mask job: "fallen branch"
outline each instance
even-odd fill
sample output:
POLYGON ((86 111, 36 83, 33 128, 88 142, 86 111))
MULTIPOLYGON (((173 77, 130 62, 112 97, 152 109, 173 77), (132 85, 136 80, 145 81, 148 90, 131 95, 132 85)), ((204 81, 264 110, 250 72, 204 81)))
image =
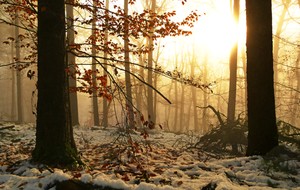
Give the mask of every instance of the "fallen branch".
POLYGON ((0 130, 11 129, 15 127, 14 125, 9 125, 11 126, 0 127, 0 130))
POLYGON ((221 113, 214 108, 213 106, 209 105, 205 107, 195 106, 202 109, 206 109, 209 108, 214 112, 218 119, 222 128, 225 126, 225 122, 223 120, 221 116, 221 113))

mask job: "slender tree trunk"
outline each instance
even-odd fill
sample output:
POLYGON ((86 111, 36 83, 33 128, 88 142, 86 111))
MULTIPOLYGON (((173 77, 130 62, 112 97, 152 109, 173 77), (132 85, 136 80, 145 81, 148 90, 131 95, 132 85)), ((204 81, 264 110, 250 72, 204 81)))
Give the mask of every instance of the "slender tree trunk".
MULTIPOLYGON (((19 124, 23 122, 23 111, 22 94, 22 84, 21 75, 21 71, 17 70, 16 73, 16 84, 17 102, 17 123, 19 124)), ((15 45, 16 61, 17 69, 20 64, 20 57, 21 59, 20 52, 20 46, 19 33, 20 35, 18 24, 19 26, 19 16, 17 11, 16 15, 15 24, 16 25, 15 30, 15 38, 16 40, 15 45)))
POLYGON ((127 19, 128 15, 128 0, 124 0, 124 11, 125 15, 124 38, 124 48, 125 70, 126 70, 125 75, 126 97, 126 103, 128 114, 128 122, 129 128, 134 128, 134 112, 133 107, 131 83, 130 72, 130 65, 129 60, 130 62, 129 53, 129 45, 128 26, 129 28, 127 19))
POLYGON ((236 26, 234 30, 235 30, 233 36, 234 34, 235 38, 234 44, 231 50, 230 57, 230 61, 229 59, 230 65, 230 70, 229 68, 230 73, 229 90, 229 97, 227 113, 227 119, 229 124, 233 122, 234 122, 235 118, 236 100, 236 93, 237 73, 237 68, 238 48, 238 37, 237 33, 238 27, 237 27, 239 20, 240 0, 234 0, 233 5, 233 15, 235 22, 235 26, 236 26))
POLYGON ((192 90, 192 95, 193 107, 193 111, 194 117, 193 115, 194 130, 197 132, 199 132, 198 115, 198 111, 196 110, 198 110, 196 106, 197 106, 197 89, 194 87, 192 90))
MULTIPOLYGON (((175 93, 174 94, 175 98, 175 102, 174 104, 175 108, 174 121, 174 131, 177 132, 180 130, 180 125, 178 128, 179 112, 179 108, 178 104, 179 104, 178 98, 179 100, 178 93, 179 95, 178 90, 179 92, 178 87, 178 82, 174 81, 174 89, 175 93)), ((178 62, 178 54, 176 50, 175 51, 176 55, 175 56, 175 67, 177 70, 178 62)))
MULTIPOLYGON (((153 66, 153 49, 154 45, 153 44, 153 40, 152 36, 154 31, 154 27, 150 28, 150 32, 148 42, 149 51, 148 54, 148 80, 147 80, 149 85, 153 86, 153 74, 152 70, 153 66)), ((148 115, 149 119, 155 123, 154 103, 153 102, 153 90, 152 88, 148 86, 147 90, 148 98, 147 96, 147 101, 148 115)), ((156 0, 152 0, 151 3, 151 11, 154 15, 155 12, 156 0)))
MULTIPOLYGON (((17 121, 16 114, 16 71, 13 69, 11 69, 12 75, 12 79, 11 84, 12 84, 11 88, 12 90, 11 94, 12 92, 12 96, 11 99, 12 97, 11 112, 11 120, 13 121, 17 121)), ((13 64, 14 60, 15 54, 14 52, 15 48, 12 42, 11 47, 11 61, 13 64)), ((12 28, 12 33, 16 32, 15 31, 15 29, 13 26, 12 28)))
POLYGON ((298 56, 296 62, 296 83, 297 83, 296 87, 297 91, 295 93, 293 107, 292 115, 292 119, 291 123, 295 126, 298 126, 297 119, 299 115, 298 113, 299 109, 299 96, 300 92, 299 94, 300 88, 300 68, 299 70, 300 66, 300 50, 298 50, 298 56))
POLYGON ((174 124, 174 130, 175 132, 180 131, 176 129, 178 129, 178 118, 179 120, 178 114, 179 110, 178 101, 178 84, 175 80, 174 83, 175 89, 174 87, 175 95, 174 93, 175 97, 175 105, 174 103, 175 109, 174 124))
POLYGON ((80 161, 77 152, 73 135, 73 129, 71 123, 71 117, 69 104, 68 85, 68 78, 65 71, 67 67, 67 64, 65 58, 66 54, 65 47, 65 4, 64 0, 39 0, 38 7, 38 84, 37 120, 36 131, 36 145, 32 154, 33 160, 42 163, 61 166, 71 164, 80 161))
MULTIPOLYGON (((169 105, 165 107, 165 119, 166 123, 169 123, 169 121, 171 113, 171 106, 169 105)), ((168 97, 172 97, 172 93, 170 92, 172 92, 172 88, 174 83, 171 81, 170 80, 170 85, 168 91, 168 97)), ((172 129, 167 128, 170 130, 172 129)))
POLYGON ((190 123, 191 116, 191 112, 193 105, 193 101, 190 101, 189 104, 186 117, 186 123, 185 121, 186 128, 187 130, 191 130, 190 123))
MULTIPOLYGON (((143 85, 141 85, 139 84, 137 88, 137 95, 136 97, 137 109, 141 111, 142 112, 143 112, 142 107, 142 96, 141 96, 143 93, 143 85)), ((139 55, 138 59, 139 61, 139 65, 143 66, 144 64, 143 55, 139 55)), ((140 67, 139 70, 139 74, 142 79, 144 79, 144 68, 140 67)))
MULTIPOLYGON (((73 10, 73 6, 68 4, 66 5, 67 23, 67 39, 68 45, 71 45, 75 43, 74 26, 74 20, 73 22, 74 17, 73 10)), ((70 104, 72 120, 72 126, 74 126, 79 125, 78 106, 77 92, 75 91, 70 93, 70 104)), ((76 66, 75 57, 72 53, 68 53, 67 57, 70 73, 75 73, 76 66)), ((69 77, 69 86, 73 88, 76 88, 76 74, 75 74, 71 77, 69 77)), ((68 0, 68 3, 72 3, 70 2, 72 1, 68 0)))
MULTIPOLYGON (((157 123, 157 108, 158 104, 157 97, 158 97, 157 93, 154 93, 153 107, 154 111, 153 122, 156 123, 157 123)), ((155 63, 155 69, 157 69, 157 65, 159 58, 160 47, 159 49, 158 47, 157 52, 155 63)), ((158 86, 157 87, 158 81, 158 76, 156 73, 154 76, 154 85, 153 85, 156 90, 158 86)))
POLYGON ((278 145, 278 136, 276 122, 275 108, 274 91, 273 68, 272 41, 272 5, 271 0, 258 1, 246 0, 247 39, 247 59, 248 105, 248 142, 247 155, 264 155, 273 148, 278 145))
MULTIPOLYGON (((106 98, 103 98, 103 117, 102 124, 104 128, 107 128, 108 126, 108 115, 109 111, 108 102, 106 98)), ((107 70, 107 61, 108 55, 106 51, 104 51, 104 66, 107 70)), ((106 28, 105 33, 104 45, 105 43, 107 46, 108 38, 108 31, 106 28)), ((109 7, 109 0, 106 0, 106 7, 107 11, 105 13, 108 17, 109 11, 108 13, 109 7)), ((108 25, 108 21, 106 21, 106 25, 108 25)), ((105 72, 104 70, 104 74, 106 74, 105 72)))
POLYGON ((242 56, 243 70, 245 79, 243 80, 245 80, 245 84, 244 97, 244 101, 245 105, 244 107, 244 111, 246 114, 246 118, 248 114, 247 113, 248 110, 247 105, 247 84, 246 79, 247 73, 246 58, 246 52, 244 48, 243 48, 242 52, 242 56))
MULTIPOLYGON (((97 81, 96 79, 97 75, 97 71, 96 64, 97 64, 96 60, 92 58, 92 77, 93 91, 92 96, 93 114, 93 118, 95 127, 100 125, 99 118, 98 98, 97 87, 97 81)), ((96 26, 96 15, 97 7, 96 2, 97 1, 93 0, 93 18, 94 18, 92 22, 92 35, 94 35, 97 29, 96 26)), ((96 42, 95 37, 93 37, 92 42, 92 57, 95 57, 97 53, 96 48, 96 42)))
POLYGON ((183 84, 181 84, 181 91, 180 104, 179 108, 180 106, 180 110, 179 125, 179 132, 184 132, 185 128, 184 127, 186 126, 185 119, 185 105, 184 107, 185 99, 185 95, 186 97, 185 90, 185 85, 183 84))
MULTIPOLYGON (((207 109, 203 109, 202 112, 202 117, 201 130, 202 134, 206 134, 204 133, 208 132, 207 115, 207 109)), ((206 54, 204 58, 203 67, 203 79, 206 84, 207 81, 207 77, 208 73, 207 69, 208 59, 208 55, 206 54)), ((206 92, 204 90, 203 93, 203 107, 207 107, 208 105, 208 97, 206 92)))
MULTIPOLYGON (((274 38, 273 50, 274 68, 274 82, 277 83, 278 81, 278 65, 279 47, 280 37, 282 30, 283 25, 285 20, 285 16, 288 10, 288 7, 290 3, 290 0, 282 0, 283 5, 283 9, 279 18, 277 25, 277 27, 274 38)), ((275 95, 277 92, 277 88, 275 85, 275 95)))
MULTIPOLYGON (((194 131, 198 132, 199 131, 198 120, 198 115, 197 110, 198 110, 196 106, 197 106, 197 91, 196 87, 192 86, 191 87, 192 102, 193 108, 192 106, 193 112, 193 117, 194 131)), ((193 49, 193 53, 192 58, 190 63, 191 75, 193 77, 195 77, 195 64, 197 63, 196 59, 196 55, 194 51, 195 49, 194 47, 193 49)))

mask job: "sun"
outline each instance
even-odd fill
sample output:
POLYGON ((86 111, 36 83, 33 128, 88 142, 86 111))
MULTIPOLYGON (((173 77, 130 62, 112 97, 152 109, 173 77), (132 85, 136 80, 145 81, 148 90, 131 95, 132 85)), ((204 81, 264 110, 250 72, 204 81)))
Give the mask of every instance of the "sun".
POLYGON ((234 24, 231 20, 230 18, 224 18, 212 14, 210 15, 204 16, 207 18, 205 18, 197 24, 193 32, 198 43, 200 45, 207 48, 207 51, 221 56, 230 52, 230 50, 234 42, 234 37, 232 34, 234 30, 234 24))
POLYGON ((233 46, 236 42, 240 43, 244 43, 246 36, 246 28, 245 17, 244 12, 241 12, 240 15, 239 23, 235 23, 234 19, 231 12, 230 7, 229 1, 220 1, 213 7, 208 7, 204 10, 205 14, 200 18, 193 29, 193 38, 198 45, 211 55, 215 57, 226 57, 230 55, 230 52, 233 46))
MULTIPOLYGON (((162 47, 164 47, 164 52, 161 58, 161 62, 165 62, 167 68, 176 67, 173 65, 168 63, 170 60, 175 62, 179 60, 179 64, 183 64, 187 62, 184 57, 196 55, 197 59, 197 63, 200 67, 206 59, 207 60, 210 68, 217 74, 226 75, 227 73, 230 53, 235 42, 239 42, 239 49, 242 50, 242 46, 245 46, 246 32, 245 10, 242 4, 241 5, 240 20, 238 24, 234 21, 230 7, 229 1, 220 0, 212 6, 203 4, 190 6, 189 11, 196 7, 197 8, 202 8, 198 10, 201 16, 198 21, 195 23, 193 28, 189 28, 192 32, 191 36, 168 37, 162 40, 162 47)), ((177 11, 178 20, 183 18, 189 13, 184 11, 183 7, 179 7, 177 11)))

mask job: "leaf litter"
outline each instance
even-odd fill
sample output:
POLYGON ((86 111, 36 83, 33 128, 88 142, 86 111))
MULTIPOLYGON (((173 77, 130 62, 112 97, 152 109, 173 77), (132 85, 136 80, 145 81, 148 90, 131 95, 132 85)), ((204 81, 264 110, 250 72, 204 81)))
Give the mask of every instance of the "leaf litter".
POLYGON ((177 144, 178 140, 186 138, 188 143, 191 136, 182 134, 178 135, 169 132, 157 131, 152 133, 145 139, 141 135, 136 133, 130 134, 130 138, 116 128, 99 129, 95 130, 88 128, 78 127, 74 128, 74 135, 80 155, 86 166, 71 170, 56 168, 30 162, 31 155, 35 142, 35 129, 33 124, 16 125, 12 128, 1 130, 0 149, 0 189, 14 190, 21 189, 28 190, 51 189, 65 189, 75 186, 79 189, 122 189, 151 190, 185 189, 189 190, 198 189, 222 189, 226 190, 239 189, 300 189, 300 157, 297 147, 287 147, 296 153, 292 155, 281 154, 275 156, 227 157, 214 156, 196 149, 191 149, 177 144))

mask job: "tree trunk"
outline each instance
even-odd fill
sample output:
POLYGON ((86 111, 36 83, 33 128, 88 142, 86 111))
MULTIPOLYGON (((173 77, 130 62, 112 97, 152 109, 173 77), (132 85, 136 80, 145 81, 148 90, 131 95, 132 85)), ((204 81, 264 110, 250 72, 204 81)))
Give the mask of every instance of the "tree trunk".
POLYGON ((124 48, 125 70, 126 70, 125 75, 126 96, 126 103, 128 114, 128 123, 127 123, 129 128, 134 128, 134 112, 133 107, 131 83, 130 72, 130 65, 129 60, 130 62, 129 53, 129 45, 128 26, 129 28, 127 19, 128 15, 128 0, 124 0, 124 11, 125 15, 124 32, 124 48))
MULTIPOLYGON (((142 98, 144 85, 138 84, 137 89, 136 101, 137 105, 137 109, 141 112, 143 112, 142 98)), ((139 67, 139 74, 143 80, 144 78, 144 67, 143 69, 144 64, 144 60, 143 55, 139 55, 138 59, 139 61, 139 65, 141 65, 141 67, 139 67)), ((140 47, 143 45, 138 46, 140 47)))
POLYGON ((248 109, 247 104, 247 96, 248 98, 247 91, 247 81, 246 83, 247 70, 246 61, 247 63, 246 58, 246 52, 244 48, 243 47, 242 53, 242 57, 243 71, 245 83, 244 97, 244 101, 243 102, 245 103, 244 110, 245 114, 246 112, 246 118, 248 118, 247 113, 248 109))
MULTIPOLYGON (((12 80, 11 82, 12 86, 11 87, 12 91, 11 93, 12 97, 11 95, 12 100, 11 107, 11 120, 13 121, 17 121, 16 114, 16 92, 15 94, 16 90, 16 72, 18 72, 13 69, 11 69, 12 75, 12 80)), ((14 60, 15 54, 14 52, 15 48, 12 42, 11 47, 11 61, 13 64, 14 60)), ((13 26, 12 28, 12 33, 16 32, 15 31, 15 29, 13 26)))
MULTIPOLYGON (((96 79, 97 75, 96 64, 97 64, 96 60, 92 58, 92 83, 93 89, 92 98, 93 114, 94 126, 98 126, 100 125, 99 120, 99 115, 98 100, 97 85, 97 81, 96 79)), ((96 14, 97 8, 96 1, 94 0, 93 3, 93 18, 94 18, 92 22, 92 35, 94 35, 95 34, 97 29, 96 26, 96 14)), ((92 57, 95 57, 97 53, 96 48, 96 37, 93 37, 92 40, 92 57)))
POLYGON ((234 44, 231 50, 229 63, 230 61, 230 67, 229 71, 230 75, 229 88, 229 96, 227 114, 227 119, 228 124, 233 123, 235 119, 236 99, 236 93, 237 73, 237 68, 238 48, 238 37, 237 32, 238 28, 239 16, 240 4, 239 0, 234 0, 233 5, 233 15, 235 22, 234 34, 235 38, 234 44))
POLYGON ((278 145, 278 136, 276 123, 275 108, 273 76, 273 66, 272 43, 272 19, 271 0, 258 1, 246 0, 247 37, 247 59, 248 107, 248 142, 247 155, 264 155, 273 148, 278 145))
POLYGON ((38 92, 36 137, 36 145, 32 154, 33 160, 42 163, 53 165, 65 165, 78 163, 79 159, 73 135, 73 130, 71 124, 71 118, 69 105, 68 86, 68 78, 65 71, 67 64, 65 60, 65 13, 64 0, 39 0, 38 7, 38 92))
MULTIPOLYGON (((68 4, 67 6, 66 4, 67 24, 67 39, 68 45, 71 45, 75 43, 74 27, 74 23, 73 21, 74 17, 73 12, 73 6, 68 4)), ((77 92, 75 91, 70 93, 70 104, 72 120, 72 126, 74 126, 79 125, 78 106, 77 92)), ((69 77, 69 86, 73 88, 76 88, 76 76, 75 72, 76 66, 75 57, 72 53, 68 53, 67 57, 70 73, 74 73, 73 77, 69 77)), ((70 2, 72 1, 68 0, 68 3, 72 3, 70 2)))
MULTIPOLYGON (((191 100, 193 107, 192 106, 193 112, 193 117, 194 131, 199 132, 198 119, 198 115, 197 110, 198 110, 196 106, 197 106, 197 88, 193 86, 191 86, 191 90, 192 102, 191 100)), ((193 51, 193 53, 192 58, 190 62, 191 75, 194 79, 195 77, 195 64, 197 63, 196 56, 195 51, 194 53, 195 48, 194 46, 193 51)))
MULTIPOLYGON (((148 76, 147 80, 149 85, 153 86, 153 74, 152 70, 153 66, 153 49, 154 45, 153 44, 153 39, 152 37, 154 30, 153 26, 150 30, 148 41, 149 52, 148 53, 148 76)), ((147 94, 148 94, 147 100, 148 116, 151 121, 155 123, 154 107, 153 98, 153 90, 152 88, 148 86, 147 90, 147 94)), ((156 0, 152 0, 151 3, 151 11, 154 15, 155 12, 156 0)))
MULTIPOLYGON (((207 119, 208 115, 207 113, 207 109, 203 109, 202 111, 201 132, 203 134, 207 133, 209 129, 208 128, 207 119)), ((208 70, 207 72, 208 57, 207 52, 206 52, 203 63, 203 80, 205 84, 207 81, 208 70)), ((203 93, 203 107, 207 107, 208 105, 208 97, 206 92, 204 90, 203 93)))
POLYGON ((174 104, 175 108, 174 123, 174 130, 175 132, 180 131, 176 129, 178 129, 178 123, 179 115, 178 117, 179 113, 178 115, 179 111, 178 100, 179 99, 178 96, 179 92, 178 94, 178 82, 174 81, 174 88, 175 92, 174 94, 175 98, 175 102, 174 104))
MULTIPOLYGON (((290 3, 290 0, 282 0, 283 4, 283 9, 280 16, 278 21, 277 26, 276 32, 274 38, 273 52, 274 66, 274 82, 277 83, 278 81, 278 65, 279 47, 280 37, 283 25, 285 20, 285 16, 288 10, 288 7, 290 3)), ((275 94, 277 93, 276 86, 275 87, 275 94)))
POLYGON ((294 101, 295 101, 293 106, 293 110, 292 114, 293 112, 292 121, 292 125, 297 126, 298 126, 297 120, 299 115, 298 116, 299 106, 299 100, 300 84, 300 68, 299 70, 300 66, 300 48, 298 51, 298 56, 296 62, 296 66, 298 69, 296 71, 296 79, 297 87, 296 85, 297 92, 296 90, 295 95, 294 101))
MULTIPOLYGON (((104 128, 107 128, 108 126, 108 113, 109 111, 108 102, 106 98, 103 98, 103 113, 102 124, 104 128)), ((107 69, 107 61, 108 55, 105 49, 104 53, 104 68, 107 69)), ((104 43, 107 47, 108 37, 108 31, 106 28, 105 33, 104 43)), ((108 13, 109 7, 109 0, 106 0, 106 10, 108 10, 104 13, 108 16, 109 12, 108 13)), ((108 21, 106 21, 106 25, 108 25, 108 21)), ((104 75, 106 74, 104 70, 104 75)), ((108 48, 104 48, 106 49, 108 48)))
POLYGON ((185 90, 185 85, 181 83, 181 91, 180 104, 179 108, 180 107, 179 125, 179 132, 185 132, 186 128, 184 127, 186 127, 185 114, 185 95, 186 97, 185 90))
MULTIPOLYGON (((22 90, 21 71, 17 69, 17 70, 16 73, 16 90, 17 96, 16 94, 17 100, 17 123, 19 124, 23 122, 23 111, 22 94, 22 90)), ((20 64, 20 57, 21 59, 20 52, 20 46, 19 33, 20 35, 19 28, 19 17, 18 12, 16 12, 16 16, 15 23, 16 27, 15 28, 15 37, 16 43, 15 41, 16 64, 17 68, 20 64)))

